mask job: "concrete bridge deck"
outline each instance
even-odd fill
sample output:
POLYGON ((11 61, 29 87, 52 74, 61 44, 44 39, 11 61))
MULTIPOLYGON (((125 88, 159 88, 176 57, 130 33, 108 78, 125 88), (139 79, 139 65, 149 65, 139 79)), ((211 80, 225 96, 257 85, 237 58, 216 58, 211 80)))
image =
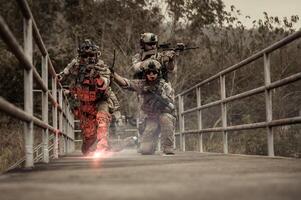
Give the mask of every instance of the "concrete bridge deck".
POLYGON ((0 176, 0 200, 7 200, 57 200, 98 199, 126 199, 130 200, 161 199, 183 200, 194 199, 266 199, 277 200, 301 198, 301 159, 287 159, 225 155, 219 154, 179 153, 174 156, 165 157, 160 155, 142 156, 131 150, 126 150, 115 154, 110 157, 96 160, 82 157, 78 152, 47 164, 38 164, 35 169, 28 171, 14 171, 0 176))

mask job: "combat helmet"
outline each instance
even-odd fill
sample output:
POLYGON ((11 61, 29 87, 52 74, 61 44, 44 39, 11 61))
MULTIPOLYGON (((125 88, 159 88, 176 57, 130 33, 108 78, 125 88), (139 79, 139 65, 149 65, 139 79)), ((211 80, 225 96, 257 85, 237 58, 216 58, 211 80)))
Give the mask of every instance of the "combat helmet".
POLYGON ((160 62, 156 61, 158 60, 152 59, 148 59, 144 61, 143 62, 144 75, 149 74, 147 73, 153 72, 158 74, 158 80, 161 76, 161 66, 160 62))
POLYGON ((91 63, 96 63, 98 59, 99 52, 99 48, 93 41, 89 39, 85 39, 82 43, 78 49, 79 58, 80 57, 84 59, 88 59, 88 62, 91 63))
POLYGON ((158 36, 156 34, 147 32, 148 33, 145 33, 141 34, 140 39, 140 43, 141 49, 144 49, 145 44, 156 45, 158 44, 158 36))

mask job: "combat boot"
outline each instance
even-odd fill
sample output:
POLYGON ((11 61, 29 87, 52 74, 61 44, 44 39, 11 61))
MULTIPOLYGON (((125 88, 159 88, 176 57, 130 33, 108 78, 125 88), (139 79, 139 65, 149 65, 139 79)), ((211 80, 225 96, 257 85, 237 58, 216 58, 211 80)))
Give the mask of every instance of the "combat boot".
POLYGON ((139 149, 141 154, 144 155, 153 155, 155 152, 155 147, 153 143, 154 142, 142 142, 140 143, 140 147, 139 149))
POLYGON ((172 148, 164 148, 163 152, 163 156, 171 156, 175 154, 172 148))

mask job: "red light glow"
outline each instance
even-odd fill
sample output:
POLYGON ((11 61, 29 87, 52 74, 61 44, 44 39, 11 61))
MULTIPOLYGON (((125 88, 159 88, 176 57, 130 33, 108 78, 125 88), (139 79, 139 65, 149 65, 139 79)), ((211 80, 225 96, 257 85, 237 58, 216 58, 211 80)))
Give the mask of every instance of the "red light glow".
POLYGON ((105 151, 95 151, 92 157, 92 158, 96 159, 107 158, 111 157, 113 154, 113 152, 105 151))

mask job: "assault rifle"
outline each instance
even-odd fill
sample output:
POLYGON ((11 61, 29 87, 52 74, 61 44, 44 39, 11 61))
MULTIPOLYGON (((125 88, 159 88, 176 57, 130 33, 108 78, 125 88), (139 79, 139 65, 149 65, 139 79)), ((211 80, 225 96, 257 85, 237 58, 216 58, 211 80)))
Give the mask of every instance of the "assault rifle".
POLYGON ((164 51, 172 50, 175 51, 182 51, 196 49, 201 48, 199 47, 186 47, 184 43, 177 43, 175 47, 171 47, 171 43, 162 43, 164 44, 159 44, 158 49, 164 51))
POLYGON ((82 83, 84 81, 87 71, 88 71, 87 66, 88 65, 82 64, 79 65, 79 69, 78 73, 79 71, 77 78, 77 83, 82 83))
POLYGON ((166 99, 164 98, 160 95, 159 95, 155 92, 151 90, 148 90, 148 92, 150 92, 155 98, 157 100, 172 111, 176 108, 175 107, 174 104, 173 104, 166 99))
POLYGON ((95 64, 79 64, 79 66, 77 78, 77 83, 83 83, 83 82, 87 77, 94 78, 94 76, 96 73, 97 66, 96 68, 95 64))

